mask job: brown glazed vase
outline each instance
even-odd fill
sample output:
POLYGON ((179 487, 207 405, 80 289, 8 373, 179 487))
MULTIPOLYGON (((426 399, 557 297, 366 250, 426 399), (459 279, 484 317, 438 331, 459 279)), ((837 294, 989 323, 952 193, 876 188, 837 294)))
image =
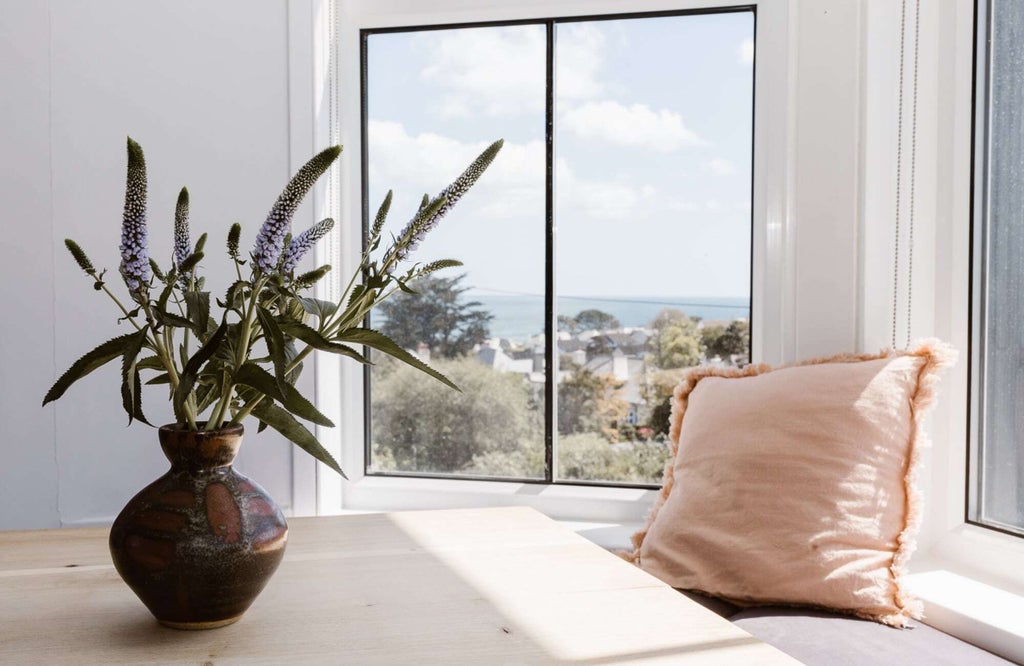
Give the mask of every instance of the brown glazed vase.
POLYGON ((231 465, 242 440, 243 427, 239 425, 208 432, 195 432, 173 424, 159 428, 160 445, 171 464, 170 470, 131 499, 112 525, 109 542, 113 562, 119 574, 161 624, 178 629, 208 629, 227 625, 237 621, 258 595, 281 562, 287 539, 287 524, 278 506, 259 485, 233 470, 231 465))

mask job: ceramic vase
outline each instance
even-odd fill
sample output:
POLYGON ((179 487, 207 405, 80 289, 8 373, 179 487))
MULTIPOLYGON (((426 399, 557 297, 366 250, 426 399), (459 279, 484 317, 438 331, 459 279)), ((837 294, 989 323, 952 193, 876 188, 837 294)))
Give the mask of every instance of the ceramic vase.
POLYGON ((160 445, 171 464, 170 470, 131 499, 112 525, 109 542, 112 558, 119 574, 161 624, 178 629, 208 629, 228 625, 238 620, 265 586, 283 558, 288 532, 286 520, 272 498, 256 483, 235 471, 231 466, 242 440, 243 427, 239 425, 212 431, 190 431, 178 423, 159 428, 160 445))

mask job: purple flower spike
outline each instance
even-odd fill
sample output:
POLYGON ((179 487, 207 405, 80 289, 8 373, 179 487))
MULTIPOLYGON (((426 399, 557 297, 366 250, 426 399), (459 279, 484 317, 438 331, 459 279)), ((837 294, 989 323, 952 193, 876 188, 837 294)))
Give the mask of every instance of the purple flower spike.
POLYGON ((323 151, 314 157, 304 165, 288 184, 277 200, 258 234, 252 255, 256 268, 265 273, 274 272, 283 251, 283 242, 291 224, 291 220, 299 204, 318 178, 328 169, 341 152, 341 146, 334 146, 323 151))
POLYGON ((397 261, 404 261, 419 245, 428 232, 434 228, 437 224, 473 185, 493 161, 503 145, 503 140, 498 140, 486 148, 460 176, 433 199, 424 202, 416 216, 409 222, 399 235, 399 240, 395 247, 394 256, 397 261))
POLYGON ((147 239, 146 214, 147 187, 146 168, 143 152, 138 143, 128 137, 127 142, 128 163, 122 234, 120 248, 122 259, 119 270, 134 301, 142 303, 150 280, 150 270, 147 239))
MULTIPOLYGON (((179 194, 176 206, 174 233, 174 243, 175 265, 179 267, 191 255, 191 248, 188 219, 189 213, 189 194, 187 188, 183 187, 179 194)), ((182 274, 179 277, 183 285, 187 283, 188 275, 182 274)))
POLYGON ((292 240, 283 255, 282 260, 281 273, 288 274, 293 272, 298 263, 308 250, 320 239, 327 235, 334 226, 333 219, 327 218, 311 227, 292 240))

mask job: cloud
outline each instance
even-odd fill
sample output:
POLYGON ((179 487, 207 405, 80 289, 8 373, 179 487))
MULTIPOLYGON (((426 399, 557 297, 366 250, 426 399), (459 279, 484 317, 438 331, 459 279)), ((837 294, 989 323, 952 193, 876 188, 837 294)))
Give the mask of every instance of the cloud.
POLYGON ((556 163, 556 193, 559 212, 564 214, 577 215, 590 219, 607 220, 620 220, 633 218, 641 207, 655 199, 657 192, 653 186, 636 186, 628 182, 605 180, 591 180, 578 176, 566 160, 559 158, 556 163))
POLYGON ((730 175, 736 173, 736 168, 734 164, 728 160, 720 158, 716 158, 706 163, 706 169, 711 172, 718 175, 730 175))
POLYGON ((606 36, 595 24, 581 23, 561 25, 557 28, 556 55, 557 70, 556 75, 557 94, 560 101, 577 101, 591 99, 601 96, 607 89, 602 80, 602 71, 606 46, 606 36))
POLYGON ((444 118, 460 118, 482 113, 489 116, 504 116, 543 112, 545 100, 545 79, 544 75, 546 39, 543 26, 516 26, 508 27, 476 28, 428 32, 420 36, 420 46, 424 50, 426 60, 419 77, 438 88, 440 101, 434 111, 444 118))
MULTIPOLYGON (((440 100, 432 110, 442 118, 467 118, 480 114, 493 117, 503 117, 543 113, 545 105, 545 70, 546 34, 542 25, 476 28, 428 32, 420 36, 419 46, 426 60, 420 72, 421 79, 437 87, 440 100)), ((557 28, 558 95, 560 100, 573 101, 592 99, 605 92, 602 74, 606 37, 597 26, 585 24, 571 24, 557 28)))
MULTIPOLYGON (((426 191, 433 196, 459 174, 486 146, 485 142, 466 142, 432 133, 411 134, 398 122, 371 120, 368 127, 371 155, 371 181, 395 188, 395 197, 403 196, 409 206, 426 191)), ((660 190, 654 184, 633 182, 627 177, 590 178, 580 175, 565 158, 556 160, 556 202, 559 215, 603 221, 655 219, 667 212, 692 212, 702 207, 660 190)), ((545 145, 539 140, 526 143, 506 142, 499 156, 461 207, 465 212, 467 207, 483 218, 504 219, 543 216, 545 145)))
MULTIPOLYGON (((460 173, 487 146, 487 142, 466 142, 433 133, 409 134, 401 123, 370 119, 368 126, 369 145, 371 150, 371 181, 393 187, 396 195, 421 196, 425 191, 434 196, 460 173)), ((545 147, 541 140, 520 144, 506 141, 499 155, 474 189, 471 199, 482 213, 504 218, 512 217, 524 208, 543 208, 545 147)))
POLYGON ((680 115, 667 109, 654 110, 643 104, 624 105, 614 101, 587 102, 574 108, 569 108, 561 114, 561 128, 571 132, 584 139, 606 141, 617 145, 647 149, 659 152, 670 152, 688 145, 699 145, 705 143, 695 134, 686 128, 680 115))
POLYGON ((745 65, 753 65, 755 52, 754 41, 751 39, 745 39, 740 45, 738 49, 738 63, 745 65))

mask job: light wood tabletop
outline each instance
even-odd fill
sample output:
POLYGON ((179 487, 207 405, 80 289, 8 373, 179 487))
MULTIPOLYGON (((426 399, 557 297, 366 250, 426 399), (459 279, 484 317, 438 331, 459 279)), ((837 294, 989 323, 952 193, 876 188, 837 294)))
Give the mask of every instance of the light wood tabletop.
POLYGON ((195 633, 160 627, 113 569, 106 544, 107 528, 0 532, 0 663, 35 664, 247 663, 446 664, 671 664, 765 665, 798 663, 652 577, 530 508, 499 508, 292 519, 286 558, 266 589, 237 624, 195 633))

